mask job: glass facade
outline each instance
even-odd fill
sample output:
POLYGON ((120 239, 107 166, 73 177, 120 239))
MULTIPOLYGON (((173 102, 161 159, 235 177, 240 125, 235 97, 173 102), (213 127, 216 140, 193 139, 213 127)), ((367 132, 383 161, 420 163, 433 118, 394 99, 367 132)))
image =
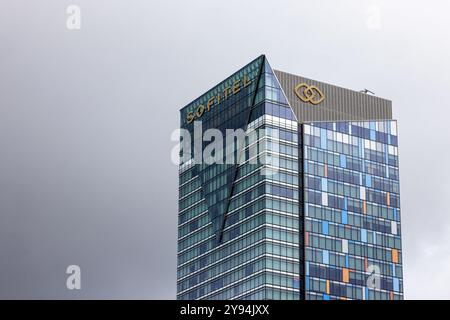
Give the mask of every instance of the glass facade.
POLYGON ((307 299, 381 299, 386 300, 401 299, 403 295, 401 242, 397 134, 396 121, 332 122, 304 124, 305 243, 306 271, 306 283, 307 299))
POLYGON ((361 299, 402 299, 402 282, 397 137, 395 121, 364 122, 326 122, 303 124, 298 122, 273 71, 264 56, 261 56, 191 103, 181 110, 181 128, 185 129, 194 137, 191 142, 192 157, 179 165, 179 199, 177 277, 177 299, 331 299, 338 298, 361 299), (203 133, 210 128, 218 129, 224 137, 230 134, 226 129, 242 129, 248 134, 243 145, 238 145, 218 156, 224 160, 229 153, 241 161, 233 163, 198 163, 195 158, 210 142, 204 142, 203 133), (367 278, 379 275, 374 287, 367 283, 367 278), (201 120, 201 135, 195 136, 195 128, 201 120), (276 161, 252 161, 255 157, 259 159, 276 159, 276 161))

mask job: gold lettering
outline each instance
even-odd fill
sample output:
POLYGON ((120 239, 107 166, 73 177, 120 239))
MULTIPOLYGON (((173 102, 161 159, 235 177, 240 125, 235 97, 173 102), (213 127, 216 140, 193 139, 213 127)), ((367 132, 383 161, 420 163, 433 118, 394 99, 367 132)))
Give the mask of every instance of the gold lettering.
POLYGON ((235 94, 239 92, 240 90, 240 80, 236 80, 233 84, 233 94, 235 94))
POLYGON ((212 106, 217 105, 221 103, 222 99, 227 100, 232 94, 236 94, 241 91, 241 88, 244 88, 250 85, 251 81, 247 75, 244 75, 242 79, 235 80, 230 88, 229 86, 224 88, 223 93, 219 93, 215 96, 212 97, 207 101, 206 106, 202 104, 198 105, 195 111, 187 113, 186 118, 188 124, 194 121, 195 118, 200 118, 205 112, 211 110, 212 106))
POLYGON ((231 89, 230 87, 226 87, 224 90, 224 96, 225 100, 228 99, 228 94, 229 94, 231 89))
POLYGON ((246 87, 251 83, 251 82, 247 75, 244 75, 243 80, 243 86, 246 87))
POLYGON ((196 114, 197 118, 200 118, 203 114, 205 110, 205 109, 204 105, 199 105, 196 110, 196 114))
POLYGON ((210 98, 207 103, 207 109, 209 112, 211 108, 214 104, 215 97, 214 96, 210 98))
POLYGON ((194 119, 194 114, 193 112, 189 112, 187 115, 187 122, 188 124, 192 122, 194 119))

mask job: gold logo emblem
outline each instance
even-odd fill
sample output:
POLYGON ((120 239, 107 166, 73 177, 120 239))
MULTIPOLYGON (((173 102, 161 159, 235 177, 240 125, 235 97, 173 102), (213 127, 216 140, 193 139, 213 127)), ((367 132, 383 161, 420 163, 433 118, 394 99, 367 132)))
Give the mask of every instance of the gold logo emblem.
POLYGON ((304 102, 308 102, 312 104, 316 105, 324 101, 325 97, 325 96, 321 90, 317 87, 313 85, 309 85, 305 83, 300 83, 295 86, 294 91, 298 98, 304 102))

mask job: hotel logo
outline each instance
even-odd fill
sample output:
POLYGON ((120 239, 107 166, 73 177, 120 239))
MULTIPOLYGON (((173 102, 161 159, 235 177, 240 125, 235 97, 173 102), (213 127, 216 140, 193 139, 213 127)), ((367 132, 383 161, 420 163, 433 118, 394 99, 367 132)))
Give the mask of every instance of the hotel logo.
POLYGON ((300 83, 295 86, 294 91, 298 98, 304 102, 309 103, 316 105, 320 103, 325 100, 325 96, 321 90, 317 87, 313 85, 309 85, 305 83, 300 83))

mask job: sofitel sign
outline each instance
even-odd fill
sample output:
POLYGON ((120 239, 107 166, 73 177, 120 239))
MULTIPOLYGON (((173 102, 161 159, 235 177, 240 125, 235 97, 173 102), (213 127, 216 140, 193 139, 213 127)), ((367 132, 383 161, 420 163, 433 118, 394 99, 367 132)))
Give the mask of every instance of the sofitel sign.
POLYGON ((232 85, 233 86, 228 86, 224 88, 223 92, 213 96, 207 101, 206 106, 203 104, 198 105, 193 111, 187 113, 186 119, 188 124, 192 122, 196 119, 201 118, 205 112, 210 110, 212 106, 220 104, 222 100, 226 100, 232 95, 239 93, 241 89, 247 87, 251 82, 251 81, 246 74, 241 79, 235 80, 232 85))

